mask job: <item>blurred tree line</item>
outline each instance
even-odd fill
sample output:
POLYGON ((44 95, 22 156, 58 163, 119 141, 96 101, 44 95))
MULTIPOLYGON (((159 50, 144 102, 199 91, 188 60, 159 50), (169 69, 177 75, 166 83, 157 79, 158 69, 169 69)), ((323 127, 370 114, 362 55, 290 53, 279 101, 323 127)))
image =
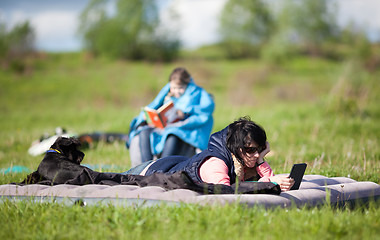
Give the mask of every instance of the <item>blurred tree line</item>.
MULTIPOLYGON (((307 55, 339 59, 347 57, 353 57, 363 60, 373 59, 374 54, 369 41, 363 32, 358 31, 354 27, 348 26, 344 29, 338 27, 336 16, 337 8, 332 1, 324 0, 287 0, 277 1, 255 0, 228 0, 220 16, 220 26, 219 30, 220 42, 212 45, 228 59, 249 58, 261 58, 276 63, 280 63, 294 56, 307 55)), ((179 38, 180 24, 180 18, 174 9, 168 9, 164 23, 159 15, 158 1, 152 0, 116 0, 111 2, 107 0, 91 0, 80 16, 80 25, 78 32, 84 38, 85 50, 96 56, 105 56, 115 59, 146 60, 155 61, 171 61, 178 58, 181 47, 181 42, 179 38), (115 3, 114 11, 109 10, 109 3, 115 3)), ((24 22, 7 31, 5 24, 0 23, 0 57, 8 63, 34 51, 34 31, 28 22, 24 22)), ((380 60, 377 56, 372 67, 380 65, 380 60)))
POLYGON ((324 57, 336 59, 343 58, 348 53, 363 60, 371 55, 371 45, 364 33, 356 30, 349 26, 345 29, 339 29, 337 22, 337 7, 333 1, 323 0, 291 0, 275 1, 253 0, 229 0, 225 6, 220 18, 220 28, 221 40, 220 44, 225 51, 228 58, 260 57, 267 60, 278 63, 297 55, 307 55, 324 57), (346 46, 346 49, 342 49, 336 46, 346 46), (351 51, 346 51, 348 46, 351 51))
MULTIPOLYGON (((371 45, 365 35, 351 28, 339 29, 336 18, 337 8, 332 1, 324 0, 290 0, 276 1, 254 0, 228 0, 220 16, 220 41, 217 45, 219 51, 224 52, 224 56, 229 59, 248 58, 261 58, 278 63, 300 54, 338 59, 346 57, 347 52, 363 59, 368 58, 371 54, 371 45), (342 48, 336 48, 338 44, 342 48)), ((115 14, 107 14, 106 9, 107 0, 92 0, 81 15, 81 26, 79 31, 85 41, 86 49, 95 55, 105 55, 113 58, 157 60, 170 61, 178 57, 181 46, 178 32, 180 31, 178 14, 171 10, 171 15, 166 23, 178 23, 174 28, 166 26, 160 20, 156 0, 117 0, 115 14)))

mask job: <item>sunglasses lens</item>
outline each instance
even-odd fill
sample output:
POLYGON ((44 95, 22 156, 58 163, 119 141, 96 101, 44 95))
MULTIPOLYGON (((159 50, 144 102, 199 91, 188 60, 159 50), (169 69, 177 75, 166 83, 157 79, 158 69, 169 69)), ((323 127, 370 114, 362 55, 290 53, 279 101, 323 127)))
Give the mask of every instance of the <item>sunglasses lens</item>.
POLYGON ((245 152, 249 154, 252 154, 257 152, 260 153, 263 151, 264 151, 265 148, 263 147, 245 147, 245 152))
POLYGON ((257 148, 255 147, 246 147, 245 150, 247 153, 251 154, 256 152, 257 150, 257 148))

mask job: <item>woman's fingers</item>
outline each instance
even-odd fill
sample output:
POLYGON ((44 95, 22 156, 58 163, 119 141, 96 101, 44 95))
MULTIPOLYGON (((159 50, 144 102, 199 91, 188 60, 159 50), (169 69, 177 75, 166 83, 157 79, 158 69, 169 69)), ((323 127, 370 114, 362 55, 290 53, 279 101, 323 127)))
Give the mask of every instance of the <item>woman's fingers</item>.
POLYGON ((267 148, 269 153, 270 150, 270 145, 268 141, 266 141, 266 150, 267 148))
POLYGON ((282 177, 282 176, 278 178, 278 182, 277 183, 279 184, 282 191, 286 191, 290 190, 290 189, 294 184, 294 179, 286 177, 282 177))
POLYGON ((259 154, 262 158, 266 156, 266 153, 267 155, 270 151, 270 147, 269 142, 266 142, 266 148, 259 154))
POLYGON ((286 176, 276 176, 278 175, 271 177, 270 180, 277 183, 280 187, 282 191, 286 191, 290 190, 290 189, 294 184, 294 179, 290 178, 286 176))

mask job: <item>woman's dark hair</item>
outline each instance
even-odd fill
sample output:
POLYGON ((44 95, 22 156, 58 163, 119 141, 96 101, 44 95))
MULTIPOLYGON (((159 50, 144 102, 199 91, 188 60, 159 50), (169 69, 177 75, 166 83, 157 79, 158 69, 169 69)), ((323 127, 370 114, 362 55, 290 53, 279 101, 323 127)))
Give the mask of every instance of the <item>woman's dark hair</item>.
POLYGON ((190 74, 189 74, 185 68, 182 68, 180 67, 173 70, 169 77, 169 82, 174 79, 178 80, 183 84, 188 84, 190 82, 191 78, 190 74))
POLYGON ((263 128, 254 122, 247 116, 239 119, 228 126, 227 139, 227 148, 241 161, 239 152, 241 148, 244 155, 246 154, 245 147, 249 146, 253 141, 260 147, 265 150, 267 138, 265 131, 263 128))

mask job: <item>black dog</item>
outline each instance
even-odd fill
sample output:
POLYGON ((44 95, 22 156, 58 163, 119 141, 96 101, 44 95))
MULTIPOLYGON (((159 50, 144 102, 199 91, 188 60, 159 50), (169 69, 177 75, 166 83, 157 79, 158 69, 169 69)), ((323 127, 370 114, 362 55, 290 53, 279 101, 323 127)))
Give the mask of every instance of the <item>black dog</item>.
POLYGON ((65 182, 69 179, 75 178, 83 170, 83 166, 80 166, 80 164, 83 159, 85 155, 82 151, 78 150, 81 145, 80 141, 75 138, 71 138, 59 137, 47 152, 44 158, 40 164, 37 170, 39 174, 47 179, 59 184, 65 182))
POLYGON ((46 180, 51 182, 55 184, 62 184, 66 182, 79 176, 85 167, 80 165, 85 155, 82 151, 77 149, 81 146, 81 142, 77 138, 73 138, 59 137, 51 147, 46 153, 43 159, 39 165, 37 171, 31 174, 25 179, 23 183, 35 183, 46 180))

